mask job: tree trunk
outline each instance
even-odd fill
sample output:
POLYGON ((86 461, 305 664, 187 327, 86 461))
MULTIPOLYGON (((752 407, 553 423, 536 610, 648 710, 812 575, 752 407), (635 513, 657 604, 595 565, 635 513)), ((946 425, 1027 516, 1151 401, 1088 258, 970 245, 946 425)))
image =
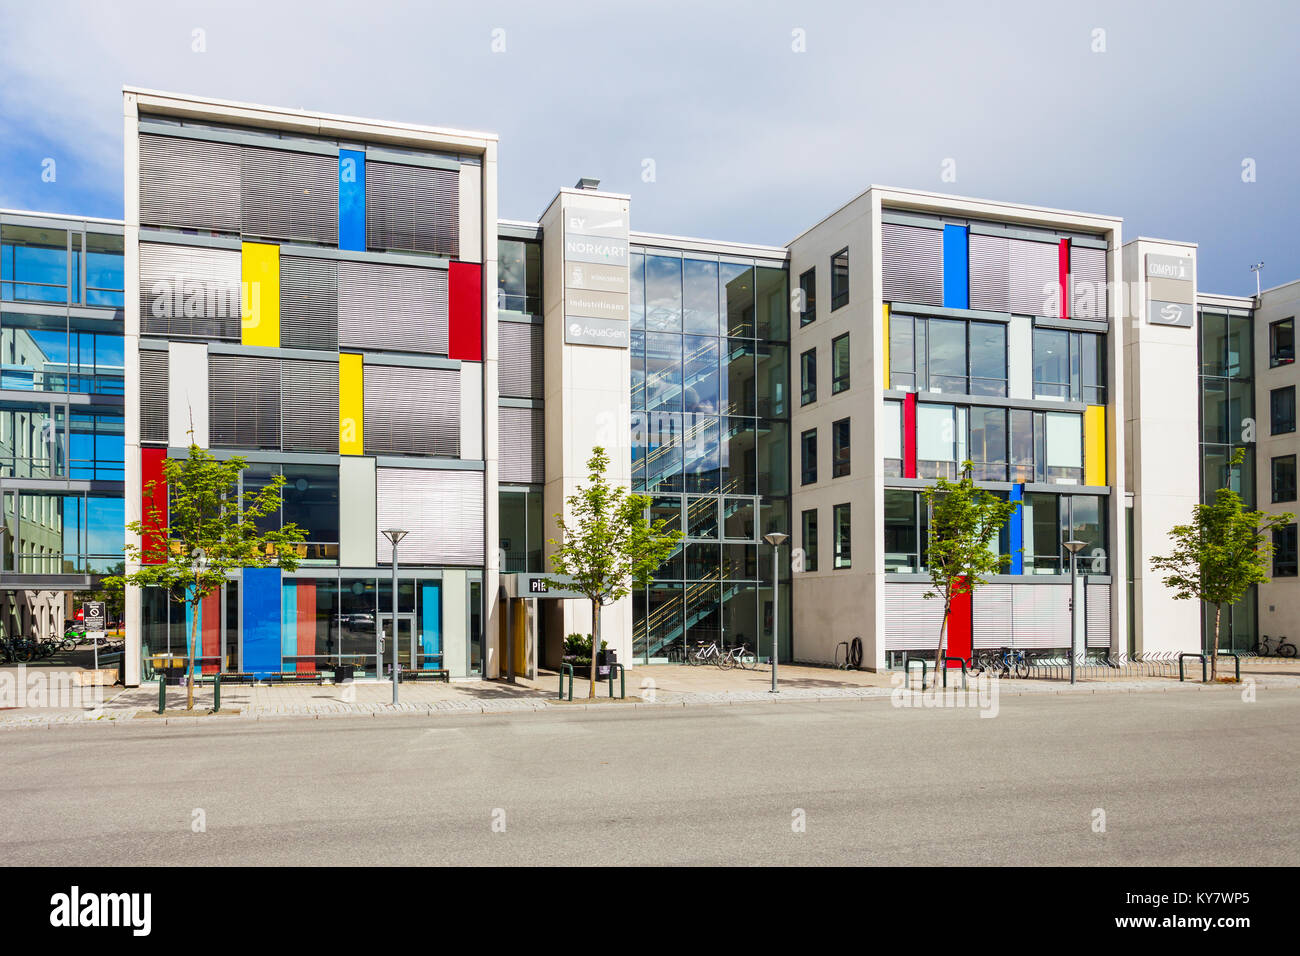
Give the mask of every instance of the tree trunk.
POLYGON ((597 658, 600 646, 600 618, 601 606, 598 601, 592 600, 592 641, 590 677, 589 699, 594 699, 596 695, 595 690, 597 675, 597 658))
POLYGON ((1217 664, 1219 637, 1221 613, 1221 605, 1216 604, 1215 626, 1214 630, 1213 643, 1211 650, 1211 659, 1210 678, 1211 682, 1217 682, 1217 664))
POLYGON ((950 586, 945 589, 944 600, 944 608, 938 644, 936 651, 935 666, 935 686, 939 687, 940 673, 940 668, 945 666, 943 658, 946 642, 946 631, 949 615, 951 596, 950 586))

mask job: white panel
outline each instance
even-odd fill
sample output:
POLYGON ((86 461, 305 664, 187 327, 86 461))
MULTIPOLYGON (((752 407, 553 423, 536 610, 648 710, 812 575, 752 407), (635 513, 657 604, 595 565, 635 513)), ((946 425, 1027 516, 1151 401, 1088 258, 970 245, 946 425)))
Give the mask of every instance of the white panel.
POLYGON ((1008 377, 1009 397, 1015 399, 1033 399, 1033 320, 1026 316, 1011 316, 1008 328, 1008 377))
POLYGON ((1044 648, 1066 648, 1070 645, 1069 588, 1068 582, 1060 585, 1012 584, 1012 647, 1025 649, 1044 648))
POLYGON ((918 582, 887 582, 885 586, 886 600, 886 632, 885 649, 890 650, 933 650, 938 646, 939 634, 942 623, 943 605, 940 599, 927 599, 923 596, 929 589, 929 584, 918 582))
POLYGON ((1085 627, 1086 633, 1086 644, 1088 648, 1108 648, 1111 643, 1111 596, 1109 584, 1089 582, 1086 586, 1086 599, 1085 603, 1086 617, 1085 627))
MULTIPOLYGON (((387 468, 377 468, 377 528, 400 527, 410 532, 399 546, 399 561, 419 564, 484 565, 484 472, 475 471, 387 468)), ((382 534, 376 534, 377 557, 381 565, 391 562, 391 545, 382 534)))
POLYGON ((482 228, 481 205, 481 166, 464 164, 460 167, 459 186, 459 224, 460 234, 458 258, 462 261, 477 262, 482 261, 482 250, 481 233, 482 228))
POLYGON ((1046 449, 1048 467, 1060 467, 1079 468, 1083 467, 1082 451, 1083 431, 1083 418, 1080 414, 1048 412, 1045 416, 1047 451, 1046 449))
POLYGON ((460 394, 460 458, 481 460, 483 456, 483 442, 482 363, 466 362, 461 365, 460 394))
POLYGON ((193 430, 193 443, 202 448, 209 448, 208 381, 208 361, 206 344, 198 343, 170 342, 169 347, 168 368, 168 444, 173 447, 187 447, 192 443, 189 431, 193 430))
POLYGON ((468 623, 466 616, 468 601, 467 571, 457 569, 449 569, 443 573, 441 585, 442 619, 442 641, 443 667, 449 670, 452 676, 463 676, 468 672, 467 648, 468 623))
POLYGON ((978 649, 993 649, 1012 646, 1012 584, 988 584, 976 590, 972 598, 972 626, 973 648, 978 649))
POLYGON ((376 566, 376 470, 374 457, 342 456, 340 460, 340 500, 343 504, 340 513, 340 566, 368 568, 376 566))

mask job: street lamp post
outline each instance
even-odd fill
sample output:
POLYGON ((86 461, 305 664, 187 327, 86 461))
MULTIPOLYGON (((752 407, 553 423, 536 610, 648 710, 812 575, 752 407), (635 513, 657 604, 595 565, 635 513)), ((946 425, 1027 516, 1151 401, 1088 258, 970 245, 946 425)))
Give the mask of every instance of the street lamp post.
POLYGON ((788 536, 779 532, 773 532, 764 536, 764 540, 773 547, 773 611, 771 663, 772 673, 772 685, 769 693, 779 693, 778 682, 779 610, 779 546, 786 541, 788 536))
POLYGON ((1086 542, 1075 539, 1064 541, 1064 547, 1070 552, 1070 599, 1069 603, 1071 640, 1070 645, 1070 681, 1072 685, 1076 682, 1075 663, 1075 658, 1077 642, 1075 604, 1077 569, 1077 554, 1086 546, 1086 542))
POLYGON ((405 529, 391 528, 383 531, 384 536, 389 540, 392 546, 392 612, 391 623, 392 659, 392 702, 395 707, 399 702, 398 627, 398 544, 408 533, 405 529))

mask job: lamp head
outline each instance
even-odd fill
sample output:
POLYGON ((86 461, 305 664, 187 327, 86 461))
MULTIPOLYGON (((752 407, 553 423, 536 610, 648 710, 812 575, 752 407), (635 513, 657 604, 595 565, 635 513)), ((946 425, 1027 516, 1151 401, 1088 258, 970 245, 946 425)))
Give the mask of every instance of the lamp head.
POLYGON ((1065 548, 1072 554, 1076 554, 1087 546, 1087 542, 1074 539, 1063 541, 1063 543, 1065 548))
POLYGON ((787 541, 788 535, 778 532, 773 532, 764 536, 765 541, 775 548, 787 541))
POLYGON ((395 546, 409 533, 406 529, 390 528, 382 531, 385 537, 395 546))

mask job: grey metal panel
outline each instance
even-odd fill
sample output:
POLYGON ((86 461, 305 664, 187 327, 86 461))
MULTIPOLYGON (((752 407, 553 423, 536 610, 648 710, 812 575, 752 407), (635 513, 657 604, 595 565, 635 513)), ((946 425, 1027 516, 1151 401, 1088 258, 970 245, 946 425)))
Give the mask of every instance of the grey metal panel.
POLYGON ((1059 246, 1013 238, 1008 240, 1009 311, 1022 314, 1051 317, 1059 317, 1059 246))
POLYGON ((287 451, 310 451, 337 452, 339 448, 338 416, 339 398, 339 366, 337 362, 286 360, 281 361, 281 382, 282 448, 287 451))
POLYGON ((166 443, 168 438, 168 353, 164 351, 141 350, 139 354, 140 384, 140 441, 166 443))
POLYGON ((240 150, 241 185, 240 198, 242 232, 244 236, 283 239, 298 239, 337 244, 338 234, 338 161, 328 156, 244 146, 240 150))
POLYGON ((932 650, 937 646, 943 611, 942 602, 934 599, 926 600, 923 595, 931 588, 927 583, 899 583, 887 581, 885 586, 886 598, 886 641, 885 646, 887 650, 932 650))
POLYGON ((974 649, 986 649, 1012 646, 1012 585, 990 583, 976 590, 972 597, 972 636, 974 649))
POLYGON ((340 501, 345 503, 340 512, 340 566, 371 567, 375 565, 377 529, 376 512, 376 464, 374 458, 355 456, 343 456, 339 463, 340 501))
POLYGON ((364 445, 366 454, 387 454, 459 457, 460 439, 460 374, 458 370, 411 368, 366 365, 364 369, 364 445))
POLYGON ((942 231, 884 222, 881 227, 883 299, 887 301, 912 302, 942 306, 942 231))
POLYGON ((1095 583, 1089 580, 1084 583, 1084 593, 1086 647, 1091 648, 1109 648, 1111 641, 1111 601, 1110 584, 1095 583))
POLYGON ((1046 648, 1066 648, 1070 645, 1069 592, 1068 584, 1057 584, 1051 586, 1012 585, 1012 647, 1025 649, 1046 648))
POLYGON ((544 410, 504 407, 498 409, 499 435, 499 480, 503 482, 540 483, 545 480, 544 453, 544 410))
POLYGON ((972 233, 969 237, 969 276, 970 304, 972 308, 1001 312, 1009 312, 1009 255, 1008 238, 1000 236, 989 236, 972 233))
POLYGON ((543 394, 544 344, 543 326, 517 323, 498 323, 498 389, 501 396, 528 398, 541 398, 543 394))
POLYGON ((237 233, 240 225, 240 169, 239 146, 148 135, 140 135, 140 224, 206 229, 237 233))
POLYGON ((1080 319, 1106 319, 1108 313, 1106 250, 1076 246, 1072 244, 1070 248, 1070 268, 1071 288, 1070 317, 1080 319))
POLYGON ((430 252, 456 258, 459 252, 459 171, 447 170, 380 162, 366 162, 366 218, 367 246, 372 249, 392 249, 430 252))
POLYGON ((211 445, 255 448, 280 448, 281 441, 280 362, 270 358, 214 354, 209 356, 209 424, 211 445))
POLYGON ((140 307, 141 332, 146 335, 195 336, 206 338, 239 340, 241 335, 241 255, 238 251, 141 243, 139 247, 140 307))
POLYGON ((332 350, 338 347, 338 264, 332 260, 282 256, 280 262, 280 342, 282 347, 332 350))
MULTIPOLYGON (((481 472, 380 468, 376 471, 378 528, 399 527, 409 531, 399 546, 399 558, 403 564, 412 563, 481 566, 484 562, 484 476, 481 472)), ((377 559, 380 565, 391 562, 391 545, 382 534, 376 534, 377 559)))
POLYGON ((448 275, 445 269, 427 269, 340 261, 338 265, 339 339, 341 345, 354 348, 430 353, 445 356, 448 350, 448 275))

